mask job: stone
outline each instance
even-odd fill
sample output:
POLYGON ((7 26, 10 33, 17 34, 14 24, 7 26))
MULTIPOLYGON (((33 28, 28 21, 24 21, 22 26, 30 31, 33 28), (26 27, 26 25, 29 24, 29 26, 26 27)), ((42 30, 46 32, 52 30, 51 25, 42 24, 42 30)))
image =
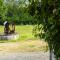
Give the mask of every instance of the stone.
POLYGON ((4 35, 6 34, 0 34, 0 40, 17 40, 19 38, 19 34, 16 33, 12 34, 4 35))
POLYGON ((15 40, 19 38, 19 33, 18 35, 15 31, 15 26, 14 22, 8 23, 10 22, 6 21, 4 23, 4 33, 0 34, 0 40, 15 40), (11 29, 10 27, 11 25, 11 29))

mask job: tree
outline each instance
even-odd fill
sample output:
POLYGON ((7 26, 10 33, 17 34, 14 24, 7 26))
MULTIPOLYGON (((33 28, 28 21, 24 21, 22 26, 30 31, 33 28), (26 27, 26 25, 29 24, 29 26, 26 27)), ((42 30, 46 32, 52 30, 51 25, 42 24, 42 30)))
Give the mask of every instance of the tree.
MULTIPOLYGON (((37 3, 35 4, 36 0, 34 0, 31 2, 31 4, 29 8, 31 8, 31 9, 29 9, 29 13, 30 13, 30 15, 35 15, 36 18, 36 17, 38 22, 37 24, 38 24, 38 29, 40 31, 41 27, 39 27, 41 23, 42 24, 42 30, 44 33, 41 33, 39 32, 39 34, 38 34, 41 38, 44 38, 48 42, 49 48, 50 49, 50 53, 52 53, 52 51, 54 50, 54 53, 56 56, 57 58, 60 57, 60 0, 53 0, 53 1, 52 0, 41 0, 41 2, 38 1, 38 4, 37 3), (32 5, 32 3, 36 5, 31 6, 32 5), (31 14, 32 11, 33 13, 31 14), (35 8, 35 7, 37 7, 35 8), (33 11, 34 10, 34 12, 33 11), (37 5, 36 4, 37 4, 37 5), (33 8, 33 9, 32 9, 33 8), (36 13, 35 13, 36 12, 36 13)), ((49 59, 52 60, 51 58, 49 59)), ((51 57, 51 55, 50 56, 51 57)), ((58 59, 57 60, 58 60, 58 59)))
POLYGON ((0 23, 1 25, 4 21, 6 17, 7 10, 7 6, 6 8, 4 0, 0 0, 0 23))

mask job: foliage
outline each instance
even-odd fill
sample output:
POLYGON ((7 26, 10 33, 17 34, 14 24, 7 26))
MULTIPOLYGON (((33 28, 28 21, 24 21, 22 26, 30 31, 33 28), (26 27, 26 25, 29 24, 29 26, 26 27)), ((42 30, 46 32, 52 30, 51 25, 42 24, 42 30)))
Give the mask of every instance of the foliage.
POLYGON ((16 23, 14 24, 35 24, 37 22, 35 18, 28 14, 30 13, 26 12, 28 11, 28 7, 27 9, 28 5, 26 4, 26 0, 0 0, 0 25, 4 23, 3 22, 7 20, 7 21, 11 22, 12 21, 16 23))
MULTIPOLYGON (((52 50, 54 49, 54 53, 55 53, 56 57, 60 57, 60 0, 53 0, 53 1, 52 0, 41 0, 41 2, 38 1, 38 5, 35 6, 34 4, 31 8, 33 8, 33 10, 31 9, 29 13, 30 13, 30 15, 35 15, 36 18, 37 18, 37 21, 38 21, 38 25, 37 25, 39 27, 41 23, 42 24, 43 28, 39 28, 37 29, 40 32, 41 31, 41 32, 44 31, 44 33, 38 33, 38 35, 42 38, 44 38, 48 42, 49 45, 49 48, 50 48, 50 54, 52 50), (34 10, 34 14, 33 13, 31 14, 30 12, 34 10), (43 30, 41 31, 41 29, 43 30), (35 12, 37 12, 35 13, 35 12), (36 8, 35 8, 36 7, 36 8)), ((32 3, 34 3, 35 4, 36 0, 34 0, 32 1, 31 5, 32 5, 32 3), (35 2, 32 2, 35 1, 35 2)))

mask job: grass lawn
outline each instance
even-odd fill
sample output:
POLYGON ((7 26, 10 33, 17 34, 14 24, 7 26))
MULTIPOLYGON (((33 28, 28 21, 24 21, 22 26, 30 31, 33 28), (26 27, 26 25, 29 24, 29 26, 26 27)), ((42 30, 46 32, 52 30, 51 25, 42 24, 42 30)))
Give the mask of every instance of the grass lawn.
MULTIPOLYGON (((31 25, 17 25, 16 27, 16 31, 19 35, 19 39, 15 41, 23 41, 28 40, 32 40, 36 39, 33 34, 32 31, 33 33, 33 27, 35 26, 31 25)), ((4 31, 4 27, 2 26, 0 26, 0 33, 3 33, 4 31)), ((15 40, 10 40, 13 41, 15 40)))
POLYGON ((21 25, 19 26, 20 25, 16 26, 16 30, 20 35, 19 41, 20 39, 20 41, 23 40, 29 40, 34 39, 34 35, 32 33, 33 29, 33 25, 21 25))
MULTIPOLYGON (((33 27, 35 26, 31 25, 17 25, 16 27, 16 31, 19 35, 20 36, 18 40, 0 40, 0 52, 4 51, 2 52, 6 51, 11 52, 15 52, 13 51, 18 52, 18 51, 21 52, 33 52, 46 51, 48 49, 45 47, 48 47, 47 43, 45 41, 41 41, 40 39, 35 38, 33 34, 32 35, 33 27)), ((0 26, 0 33, 2 33, 4 29, 4 27, 2 26, 0 26)))

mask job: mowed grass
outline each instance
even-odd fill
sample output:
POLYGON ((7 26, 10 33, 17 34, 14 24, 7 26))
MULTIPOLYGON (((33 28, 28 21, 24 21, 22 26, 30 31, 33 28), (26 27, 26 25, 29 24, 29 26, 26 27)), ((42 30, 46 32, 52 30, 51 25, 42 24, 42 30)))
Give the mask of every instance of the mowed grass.
MULTIPOLYGON (((16 31, 19 35, 19 39, 15 40, 0 40, 0 52, 34 52, 47 51, 48 50, 48 46, 47 42, 46 42, 43 40, 42 40, 35 38, 32 32, 33 32, 33 29, 34 25, 16 25, 16 31)), ((0 33, 3 33, 4 31, 4 26, 0 26, 0 33)))
POLYGON ((32 32, 33 32, 33 27, 35 26, 31 25, 21 25, 19 26, 20 25, 16 26, 16 32, 20 34, 20 36, 19 40, 21 41, 26 40, 30 40, 35 38, 32 32))
MULTIPOLYGON (((31 25, 17 25, 15 26, 16 32, 17 33, 19 34, 19 39, 17 40, 14 41, 20 41, 31 40, 35 39, 35 38, 32 32, 33 32, 33 27, 35 26, 31 25)), ((4 26, 0 26, 0 33, 3 33, 4 31, 4 26)), ((13 41, 15 40, 10 40, 13 41)))

